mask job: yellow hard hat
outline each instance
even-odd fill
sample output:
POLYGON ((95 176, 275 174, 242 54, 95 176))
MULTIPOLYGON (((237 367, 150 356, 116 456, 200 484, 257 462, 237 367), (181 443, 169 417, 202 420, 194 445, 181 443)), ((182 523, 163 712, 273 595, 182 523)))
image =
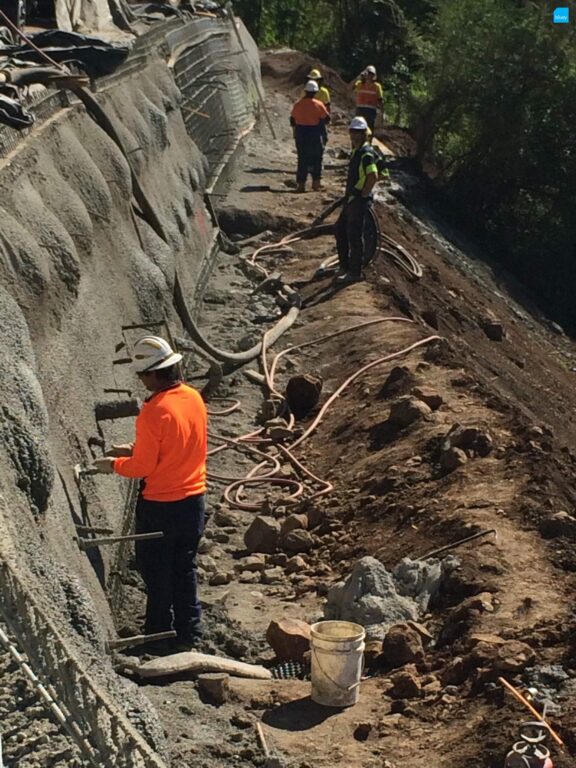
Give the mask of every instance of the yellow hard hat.
POLYGON ((318 79, 322 78, 322 75, 319 69, 313 69, 309 72, 308 77, 308 79, 318 79))

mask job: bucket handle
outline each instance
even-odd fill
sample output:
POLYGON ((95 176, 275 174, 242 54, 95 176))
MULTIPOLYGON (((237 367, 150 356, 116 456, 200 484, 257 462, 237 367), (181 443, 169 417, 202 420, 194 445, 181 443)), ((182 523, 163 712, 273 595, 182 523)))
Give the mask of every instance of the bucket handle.
MULTIPOLYGON (((318 657, 316 652, 316 648, 312 645, 311 649, 317 664, 319 668, 322 673, 330 682, 333 685, 340 690, 344 692, 349 692, 360 686, 361 680, 360 681, 349 686, 342 686, 331 677, 323 668, 318 657)), ((362 656, 362 665, 360 675, 361 679, 365 670, 365 655, 363 651, 362 656)))

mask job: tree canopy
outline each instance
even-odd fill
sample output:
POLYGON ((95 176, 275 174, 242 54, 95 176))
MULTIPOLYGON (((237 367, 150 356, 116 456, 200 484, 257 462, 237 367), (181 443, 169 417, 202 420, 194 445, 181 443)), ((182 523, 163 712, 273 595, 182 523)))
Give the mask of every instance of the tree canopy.
POLYGON ((286 45, 300 49, 338 68, 348 80, 368 63, 376 64, 387 93, 388 110, 415 138, 418 158, 433 163, 437 171, 436 182, 461 218, 482 239, 496 257, 530 286, 546 308, 576 333, 576 307, 571 299, 576 287, 576 213, 575 209, 576 161, 576 33, 574 25, 553 25, 551 6, 546 0, 236 0, 235 5, 263 47, 286 45))

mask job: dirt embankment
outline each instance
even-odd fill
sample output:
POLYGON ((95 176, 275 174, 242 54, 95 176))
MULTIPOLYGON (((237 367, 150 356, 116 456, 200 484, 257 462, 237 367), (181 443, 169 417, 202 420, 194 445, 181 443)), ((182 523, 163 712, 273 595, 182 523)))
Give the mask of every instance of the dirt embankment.
MULTIPOLYGON (((284 520, 290 511, 306 515, 313 545, 300 554, 299 569, 290 573, 284 549, 264 557, 265 571, 248 572, 243 534, 255 515, 221 502, 209 528, 201 564, 204 575, 203 595, 208 604, 223 600, 231 617, 256 638, 261 637, 271 617, 290 616, 313 621, 322 615, 326 593, 361 557, 372 554, 392 570, 404 556, 419 557, 475 532, 496 531, 456 550, 457 563, 420 619, 425 641, 400 631, 411 650, 402 658, 383 655, 362 687, 360 703, 347 711, 328 711, 309 701, 309 682, 287 681, 236 684, 228 704, 209 710, 225 741, 210 747, 206 703, 183 682, 149 692, 172 725, 168 732, 182 766, 196 751, 182 730, 182 699, 197 722, 206 765, 263 761, 246 728, 261 718, 268 742, 287 765, 400 766, 418 768, 447 764, 455 768, 500 766, 529 714, 505 694, 497 679, 501 675, 525 690, 532 685, 552 700, 552 721, 567 745, 562 752, 550 742, 556 767, 569 768, 575 753, 574 663, 572 602, 576 521, 571 515, 576 485, 574 441, 573 342, 550 328, 510 282, 470 255, 472 246, 434 221, 416 193, 413 212, 401 202, 412 179, 397 175, 391 191, 380 194, 377 213, 382 231, 408 249, 423 264, 423 278, 415 283, 382 255, 368 270, 366 282, 335 291, 328 278, 313 278, 319 263, 335 251, 331 238, 291 244, 288 252, 259 260, 299 289, 304 302, 299 321, 281 344, 290 347, 346 329, 360 322, 389 316, 412 320, 366 327, 288 355, 275 380, 281 390, 293 372, 321 375, 324 385, 321 404, 359 367, 435 334, 442 339, 364 373, 334 402, 311 437, 295 450, 298 460, 335 487, 328 496, 294 506, 279 503, 273 492, 247 488, 242 500, 284 520)), ((287 119, 298 73, 309 65, 291 54, 279 65, 278 54, 265 61, 267 100, 281 140, 272 143, 263 125, 248 141, 246 163, 220 206, 230 234, 276 225, 279 234, 308 225, 324 206, 340 195, 346 170, 347 134, 338 128, 330 135, 323 194, 297 195, 293 193, 295 161, 287 119)), ((230 257, 224 257, 201 316, 205 333, 233 342, 233 316, 244 318, 251 305, 243 303, 246 277, 230 257)), ((257 426, 260 397, 241 376, 228 380, 225 395, 242 399, 242 413, 218 421, 218 433, 235 437, 257 426)), ((211 472, 227 475, 247 469, 224 454, 214 458, 211 472)), ((235 654, 252 659, 258 649, 248 643, 235 654)), ((302 433, 317 415, 317 410, 296 426, 302 433)))

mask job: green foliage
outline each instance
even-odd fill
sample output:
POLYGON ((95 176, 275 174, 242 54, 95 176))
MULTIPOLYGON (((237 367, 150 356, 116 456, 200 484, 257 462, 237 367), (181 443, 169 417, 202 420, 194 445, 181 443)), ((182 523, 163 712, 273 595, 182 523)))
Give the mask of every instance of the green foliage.
POLYGON ((242 16, 262 47, 287 45, 306 52, 340 69, 345 79, 351 79, 369 63, 376 65, 385 86, 386 110, 395 122, 403 121, 416 140, 418 158, 434 162, 445 191, 472 228, 485 237, 492 250, 576 331, 576 218, 574 189, 576 168, 576 25, 553 26, 548 0, 235 0, 236 11, 242 16))
POLYGON ((574 202, 574 180, 576 176, 576 59, 572 31, 552 26, 548 10, 538 3, 507 0, 437 0, 437 13, 417 44, 422 66, 414 78, 409 99, 410 122, 421 158, 432 158, 439 169, 444 185, 472 226, 486 235, 496 254, 548 303, 565 302, 570 318, 564 311, 563 319, 576 326, 576 312, 565 290, 567 275, 573 280, 574 202))

